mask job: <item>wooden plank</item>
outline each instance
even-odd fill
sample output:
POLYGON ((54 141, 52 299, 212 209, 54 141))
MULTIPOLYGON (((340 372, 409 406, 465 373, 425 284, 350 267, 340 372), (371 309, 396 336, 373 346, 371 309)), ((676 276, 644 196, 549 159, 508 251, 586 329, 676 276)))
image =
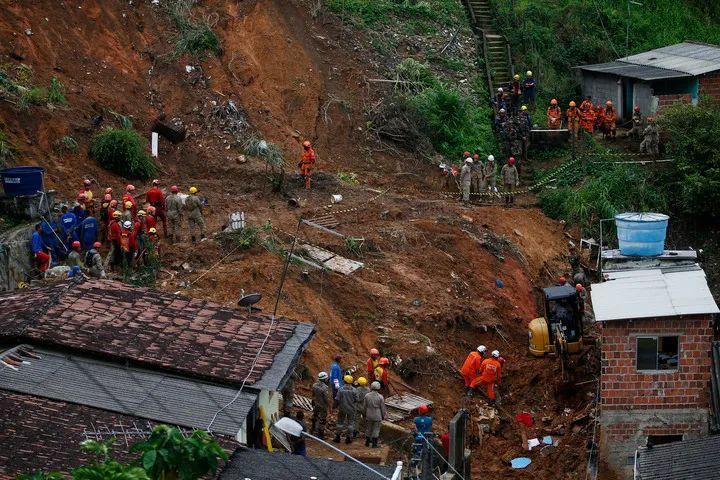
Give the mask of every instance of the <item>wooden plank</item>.
POLYGON ((345 238, 345 235, 341 233, 316 223, 309 220, 302 220, 303 223, 307 225, 312 227, 329 234, 343 238, 345 238))
POLYGON ((293 405, 304 410, 309 411, 313 411, 312 405, 312 401, 310 398, 297 394, 293 394, 293 405))
POLYGON ((404 393, 392 396, 386 399, 386 406, 392 407, 405 412, 411 413, 416 410, 419 406, 423 405, 432 406, 433 402, 422 397, 409 393, 404 393))
POLYGON ((302 244, 300 249, 304 250, 311 259, 322 264, 326 268, 332 271, 348 275, 364 267, 363 263, 348 259, 344 257, 335 254, 327 250, 307 244, 302 244))

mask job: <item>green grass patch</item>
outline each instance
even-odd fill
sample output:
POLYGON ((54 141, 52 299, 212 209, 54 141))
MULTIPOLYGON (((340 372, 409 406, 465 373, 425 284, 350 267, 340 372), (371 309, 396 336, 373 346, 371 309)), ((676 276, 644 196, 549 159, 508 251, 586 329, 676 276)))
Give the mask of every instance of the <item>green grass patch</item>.
POLYGON ((90 156, 96 160, 104 168, 127 178, 147 179, 157 174, 157 167, 147 152, 147 141, 134 130, 109 128, 99 133, 92 139, 89 152, 90 156))
POLYGON ((48 103, 48 90, 42 87, 33 87, 22 91, 18 104, 21 110, 26 110, 33 106, 43 105, 48 103))
POLYGON ((380 24, 387 24, 393 21, 391 17, 396 17, 401 19, 410 20, 413 24, 403 26, 411 29, 414 33, 431 31, 435 28, 431 23, 445 21, 450 17, 457 19, 464 15, 462 3, 454 0, 327 0, 327 5, 330 10, 358 27, 370 27, 380 24))
POLYGON ((208 19, 198 20, 193 17, 190 11, 195 2, 188 0, 170 1, 169 12, 172 20, 178 30, 175 40, 175 46, 171 56, 173 58, 177 58, 185 54, 193 54, 198 55, 209 53, 220 56, 222 52, 221 42, 217 34, 213 31, 208 19))
POLYGON ((77 153, 79 149, 78 143, 73 136, 67 136, 62 137, 55 142, 53 146, 55 150, 60 153, 77 153))

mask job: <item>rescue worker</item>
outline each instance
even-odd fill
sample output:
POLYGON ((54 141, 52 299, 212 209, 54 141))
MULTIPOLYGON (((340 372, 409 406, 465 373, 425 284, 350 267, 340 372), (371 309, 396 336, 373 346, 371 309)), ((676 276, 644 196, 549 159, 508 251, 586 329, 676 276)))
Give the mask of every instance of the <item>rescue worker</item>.
POLYGON ((167 239, 166 206, 165 198, 162 191, 159 187, 160 181, 156 179, 152 183, 152 188, 150 188, 146 194, 146 202, 150 204, 154 209, 153 217, 161 221, 163 226, 163 234, 167 239))
POLYGON ((126 221, 134 222, 135 218, 135 212, 133 208, 133 203, 129 201, 125 201, 123 205, 122 219, 124 223, 126 221))
POLYGON ((166 206, 167 210, 166 213, 169 224, 170 234, 169 236, 171 244, 180 240, 179 232, 182 224, 183 202, 181 198, 178 194, 179 190, 177 186, 173 185, 170 189, 171 193, 166 200, 166 206))
POLYGON ((387 414, 384 397, 378 392, 381 388, 380 382, 376 381, 371 384, 371 390, 365 397, 363 401, 363 408, 365 415, 366 428, 365 433, 366 436, 365 443, 366 448, 372 444, 372 448, 378 448, 378 442, 380 431, 382 421, 386 418, 387 414))
POLYGON ((91 189, 90 191, 90 187, 92 182, 88 179, 84 179, 82 188, 79 192, 80 195, 81 193, 84 197, 84 201, 86 205, 89 204, 93 203, 93 193, 91 189))
POLYGON ((155 258, 159 258, 161 251, 161 245, 160 238, 157 232, 157 229, 153 227, 149 229, 148 234, 148 239, 149 243, 148 248, 149 253, 155 257, 155 258))
POLYGON ((133 227, 133 233, 135 238, 137 265, 148 265, 147 238, 147 233, 146 212, 143 210, 139 210, 137 219, 133 227))
POLYGON ((375 381, 375 369, 377 368, 380 357, 380 351, 376 348, 372 348, 369 353, 369 357, 366 363, 367 374, 369 382, 375 381))
POLYGON ((612 101, 607 100, 603 118, 603 133, 605 138, 614 139, 616 138, 616 128, 617 114, 612 101))
POLYGON ((578 297, 578 301, 579 311, 581 315, 581 318, 583 318, 585 310, 586 293, 586 289, 581 283, 577 283, 575 286, 578 297))
POLYGON ((363 408, 364 397, 370 392, 367 379, 364 377, 360 377, 357 379, 356 394, 356 402, 355 421, 354 436, 357 437, 363 426, 365 417, 365 412, 363 408))
POLYGON ((122 234, 122 228, 120 224, 122 215, 121 212, 116 210, 112 215, 112 219, 109 224, 108 229, 108 239, 110 243, 110 249, 105 262, 105 266, 115 270, 118 266, 122 265, 122 254, 120 241, 122 234))
POLYGON ((109 221, 109 212, 110 204, 112 201, 112 196, 109 194, 105 194, 102 201, 100 210, 99 215, 99 228, 100 232, 99 237, 101 241, 104 241, 107 236, 107 229, 109 221))
POLYGON ((659 141, 660 137, 658 128, 654 121, 653 117, 647 117, 647 125, 643 132, 643 139, 640 145, 640 153, 647 153, 655 156, 659 155, 659 141))
POLYGON ((530 138, 532 127, 532 119, 529 113, 526 105, 523 105, 520 110, 519 121, 519 132, 521 143, 521 153, 523 162, 527 162, 527 156, 530 144, 530 138))
POLYGON ((59 238, 60 229, 54 219, 51 217, 47 219, 43 218, 41 224, 41 233, 43 242, 52 257, 51 262, 51 266, 54 266, 59 259, 64 259, 66 254, 69 250, 64 242, 60 242, 58 236, 59 238))
POLYGON ((335 436, 333 441, 337 443, 340 442, 342 433, 345 432, 345 443, 348 444, 352 443, 355 420, 355 412, 357 400, 357 392, 353 384, 354 380, 351 375, 344 375, 344 385, 338 391, 335 398, 338 408, 335 436))
POLYGON ((495 162, 495 158, 493 155, 489 155, 485 164, 483 168, 483 188, 487 188, 491 193, 497 193, 496 179, 497 175, 497 166, 495 162))
POLYGON ((381 391, 384 393, 389 393, 390 388, 389 381, 389 371, 390 363, 389 358, 383 357, 378 360, 378 366, 375 370, 375 381, 381 385, 381 391))
POLYGON ((87 213, 85 206, 85 198, 86 198, 84 194, 79 194, 76 199, 76 203, 73 208, 72 212, 76 217, 78 224, 84 219, 87 213))
POLYGON ((316 161, 316 154, 312 147, 311 142, 307 140, 303 142, 303 152, 301 160, 298 164, 300 171, 301 176, 305 179, 305 188, 310 190, 311 184, 311 173, 313 168, 316 161))
POLYGON ((466 358, 460 370, 460 372, 464 380, 465 387, 467 390, 467 395, 472 396, 472 390, 470 386, 472 382, 477 376, 479 373, 481 364, 485 353, 487 349, 484 345, 479 345, 475 351, 470 352, 466 358))
POLYGON ((604 132, 605 126, 604 112, 604 108, 598 103, 595 107, 593 111, 594 115, 594 120, 593 125, 595 130, 600 130, 598 131, 604 132))
POLYGON ((342 355, 336 354, 333 358, 330 370, 330 379, 331 397, 335 400, 337 393, 343 385, 343 371, 340 363, 342 360, 342 355))
POLYGON ((501 170, 501 176, 503 180, 505 195, 505 202, 507 206, 514 203, 514 189, 519 186, 519 175, 516 167, 515 166, 515 157, 510 157, 506 165, 503 166, 501 170))
POLYGON ((641 136, 643 120, 641 111, 640 106, 635 106, 632 116, 632 127, 628 135, 634 139, 639 140, 641 136))
POLYGON ((473 158, 467 157, 461 170, 460 175, 460 179, 462 191, 462 200, 466 205, 470 199, 470 193, 472 181, 472 174, 473 158))
POLYGON ((132 206, 133 218, 137 211, 137 203, 134 197, 134 192, 136 189, 134 185, 128 184, 126 187, 126 191, 122 198, 122 203, 131 202, 132 206))
POLYGON ((522 93, 522 85, 520 79, 520 75, 515 74, 511 83, 511 114, 517 114, 520 104, 520 100, 522 93))
POLYGON ((562 120, 562 112, 560 108, 556 99, 552 99, 550 106, 547 111, 547 119, 548 129, 553 130, 557 130, 561 128, 562 120))
POLYGON ((313 413, 311 423, 311 434, 316 435, 321 439, 324 439, 324 434, 327 421, 328 411, 330 407, 330 390, 328 386, 328 375, 325 371, 318 374, 318 380, 312 385, 312 397, 313 413))
POLYGON ((491 358, 487 358, 482 362, 479 376, 472 382, 471 387, 473 388, 477 388, 481 386, 485 388, 487 396, 493 404, 496 397, 494 387, 501 384, 501 374, 502 366, 498 359, 500 356, 499 351, 495 350, 491 354, 491 358))
POLYGON ((498 114, 495 119, 495 126, 496 130, 502 134, 505 130, 508 122, 508 118, 507 113, 505 108, 501 108, 498 112, 498 114))
MULTIPOLYGON (((305 438, 302 434, 298 436, 289 435, 292 448, 292 455, 307 456, 306 449, 305 438)), ((301 431, 306 431, 306 426, 304 420, 304 411, 298 411, 295 416, 295 421, 300 425, 302 429, 301 431)))
POLYGON ((95 242, 97 241, 98 235, 98 224, 97 220, 93 215, 89 215, 88 217, 84 219, 80 227, 81 235, 81 239, 82 249, 85 251, 90 250, 95 242))
POLYGON ((570 101, 569 106, 566 112, 567 124, 568 130, 570 131, 572 140, 577 141, 578 137, 580 122, 580 112, 577 107, 575 101, 570 101))
POLYGON ((496 116, 502 108, 506 110, 507 106, 504 100, 504 93, 503 88, 498 88, 495 97, 493 101, 493 105, 496 116))
POLYGON ((472 178, 471 191, 477 193, 481 192, 483 189, 482 185, 483 181, 482 176, 483 163, 481 162, 479 154, 474 154, 473 157, 472 174, 472 178))
POLYGON ((536 82, 533 76, 533 72, 529 70, 525 73, 525 75, 522 86, 523 90, 523 103, 527 105, 534 105, 536 96, 536 82))
POLYGON ((85 260, 85 267, 91 276, 98 279, 107 277, 106 275, 102 259, 99 250, 103 245, 99 242, 95 242, 90 250, 86 253, 85 260))
POLYGON ((81 245, 80 241, 73 241, 71 245, 72 250, 68 255, 66 262, 68 267, 72 268, 77 266, 82 268, 83 266, 82 258, 80 253, 81 245))
POLYGON ((122 263, 123 269, 132 268, 136 252, 135 235, 133 231, 133 225, 131 221, 123 221, 120 239, 120 244, 122 263))
POLYGON ((74 241, 79 240, 79 233, 77 227, 78 223, 77 218, 73 212, 69 212, 67 206, 63 205, 61 209, 60 223, 59 227, 62 238, 66 245, 71 245, 74 241))
POLYGON ((152 228, 155 228, 157 231, 157 222, 156 218, 157 211, 154 206, 151 205, 147 207, 147 213, 145 219, 146 228, 148 231, 152 228))
POLYGON ((587 96, 583 101, 579 107, 580 115, 580 126, 585 129, 585 131, 591 134, 593 134, 595 117, 593 109, 593 105, 590 96, 587 96))
POLYGON ((199 227, 200 237, 201 240, 205 238, 205 224, 202 212, 202 201, 197 195, 198 189, 192 185, 189 189, 190 196, 185 200, 185 209, 189 210, 188 221, 189 230, 192 242, 196 242, 195 232, 195 228, 199 227))
POLYGON ((35 225, 35 229, 32 234, 31 243, 31 250, 33 254, 38 271, 42 274, 48 269, 52 257, 45 251, 46 247, 42 239, 41 230, 41 224, 39 223, 35 225))
POLYGON ((431 432, 432 428, 432 418, 428 414, 430 408, 426 405, 420 405, 418 408, 418 416, 415 417, 413 421, 414 428, 413 429, 413 433, 424 435, 431 432))

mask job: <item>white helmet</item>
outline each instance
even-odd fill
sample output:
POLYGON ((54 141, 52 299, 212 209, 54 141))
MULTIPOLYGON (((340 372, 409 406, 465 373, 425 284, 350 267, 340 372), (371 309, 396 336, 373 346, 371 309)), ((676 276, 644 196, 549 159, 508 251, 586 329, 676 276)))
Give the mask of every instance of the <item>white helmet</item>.
POLYGON ((485 353, 487 349, 487 347, 483 345, 481 345, 477 347, 477 351, 481 353, 485 353))
POLYGON ((473 159, 469 157, 468 156, 465 160, 466 163, 473 163, 473 159))
POLYGON ((487 158, 488 161, 493 161, 494 163, 495 157, 493 155, 489 155, 487 158))
POLYGON ((506 113, 506 110, 503 108, 502 108, 498 111, 501 113, 506 113))
POLYGON ((381 385, 378 381, 374 381, 373 383, 372 381, 370 388, 375 391, 380 390, 381 386, 381 385))
POLYGON ((321 371, 318 375, 318 379, 321 380, 321 381, 326 380, 329 378, 327 373, 323 371, 321 371))
POLYGON ((496 90, 500 93, 504 92, 503 91, 503 87, 502 89, 501 87, 496 90))
POLYGON ((127 221, 123 222, 123 227, 127 229, 133 228, 132 227, 132 223, 133 222, 125 220, 127 221))
POLYGON ((500 354, 501 353, 497 350, 495 350, 491 352, 492 357, 497 358, 499 358, 500 354))

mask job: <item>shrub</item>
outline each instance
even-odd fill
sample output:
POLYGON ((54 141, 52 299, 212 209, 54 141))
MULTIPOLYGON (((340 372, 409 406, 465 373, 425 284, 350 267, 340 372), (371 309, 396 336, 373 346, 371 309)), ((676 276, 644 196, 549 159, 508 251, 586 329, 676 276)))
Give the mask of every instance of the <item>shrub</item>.
POLYGON ((157 168, 146 150, 146 142, 135 130, 110 128, 99 133, 92 139, 89 152, 90 156, 98 161, 103 168, 128 178, 148 179, 156 174, 157 168))
POLYGON ((170 14, 172 19, 179 31, 175 40, 175 47, 172 55, 173 59, 187 53, 194 54, 201 54, 207 52, 217 55, 221 54, 222 50, 219 38, 214 32, 207 20, 203 21, 196 21, 191 18, 190 10, 194 2, 185 0, 181 0, 170 4, 170 14))
POLYGON ((407 58, 397 65, 394 70, 396 80, 407 83, 397 84, 410 93, 418 93, 428 88, 437 84, 438 82, 429 66, 412 58, 407 58))
POLYGON ((20 97, 19 104, 20 108, 24 110, 28 109, 31 106, 44 104, 48 102, 48 90, 44 88, 40 87, 33 87, 23 91, 20 97))
POLYGON ((454 0, 328 0, 327 4, 329 9, 359 26, 367 27, 375 24, 388 22, 391 15, 408 20, 430 22, 437 21, 449 17, 462 18, 463 14, 462 5, 454 0))
POLYGON ((47 101, 54 105, 60 106, 64 106, 68 105, 67 100, 63 92, 64 88, 64 84, 60 83, 56 77, 51 78, 51 84, 47 94, 47 101))
POLYGON ((71 136, 66 135, 61 138, 54 143, 54 149, 58 152, 64 152, 75 153, 79 150, 79 146, 76 140, 71 136))

